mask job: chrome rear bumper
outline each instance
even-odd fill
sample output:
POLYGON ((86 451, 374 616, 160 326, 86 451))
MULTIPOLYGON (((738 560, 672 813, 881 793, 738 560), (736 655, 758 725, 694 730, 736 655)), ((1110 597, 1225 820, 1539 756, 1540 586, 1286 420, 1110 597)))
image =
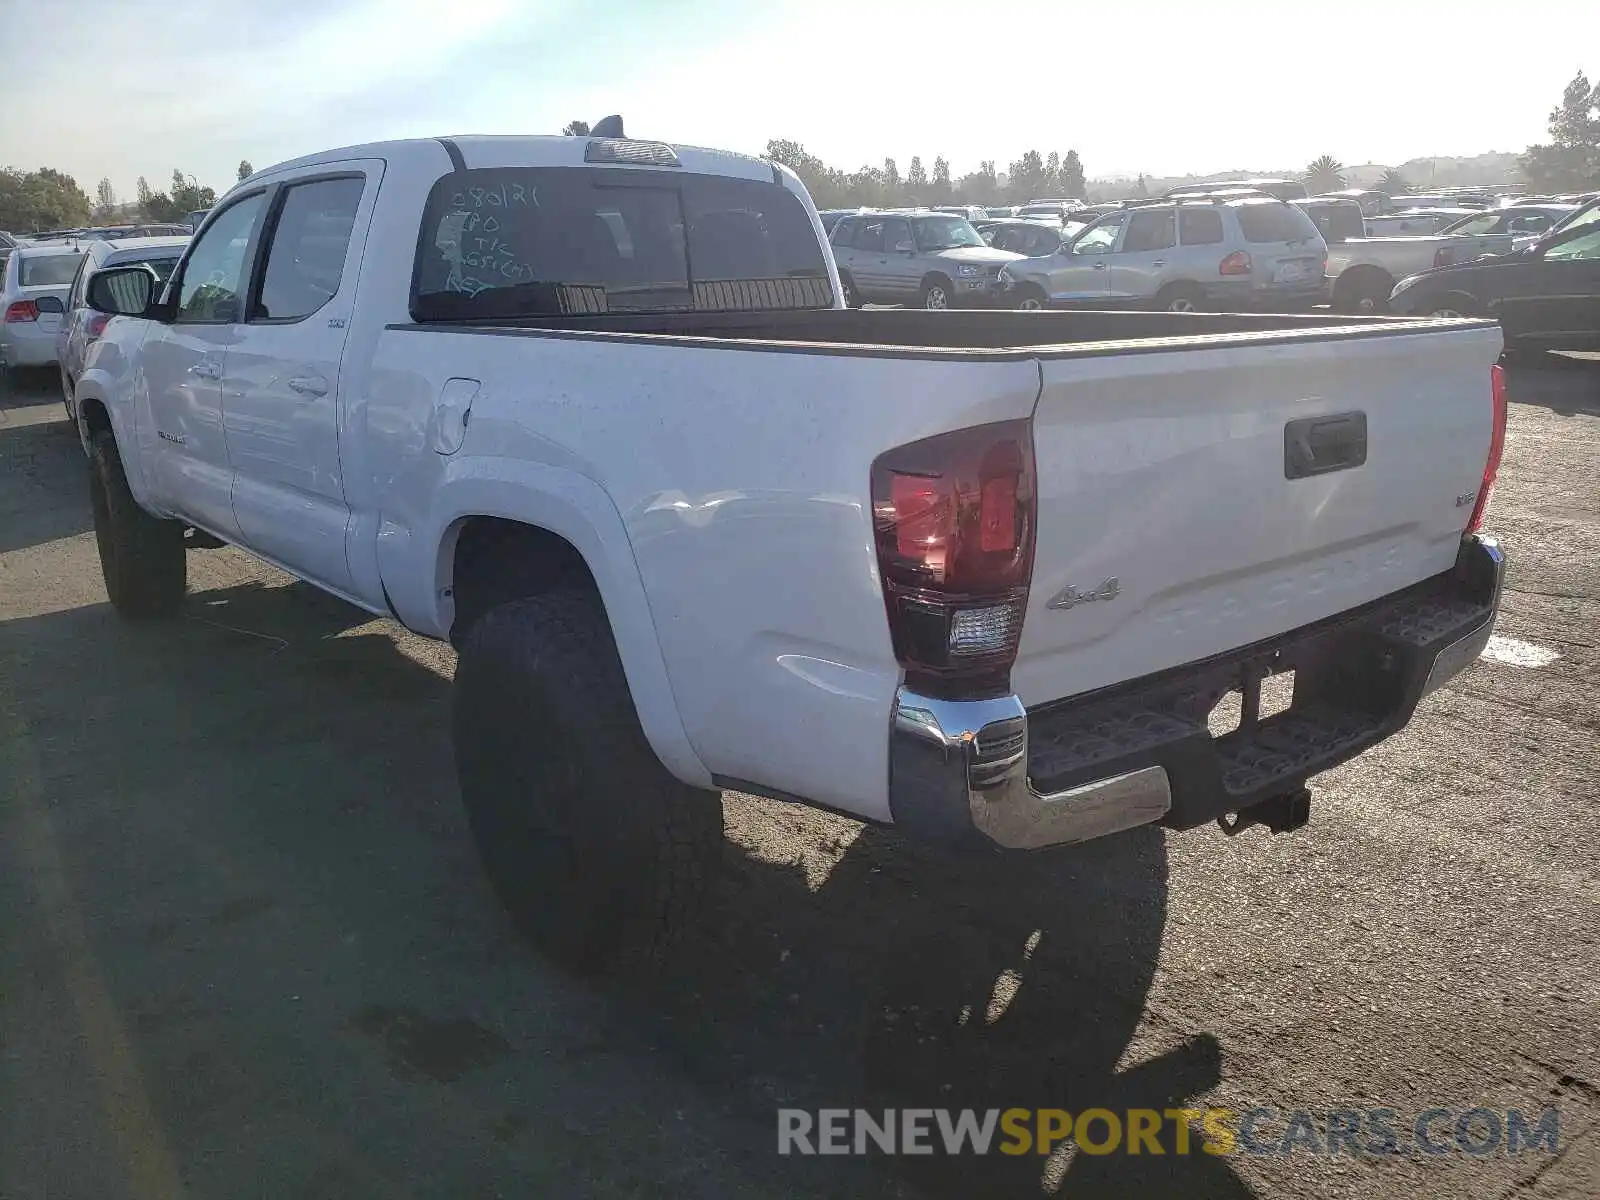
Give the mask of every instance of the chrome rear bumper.
POLYGON ((890 807, 896 826, 913 835, 957 844, 978 835, 1009 850, 1083 842, 1148 823, 1190 828, 1299 792, 1308 777, 1346 761, 1405 726, 1420 699, 1475 662, 1492 632, 1504 579, 1504 557, 1492 539, 1467 538, 1453 570, 1364 607, 1223 655, 1082 697, 1058 701, 1029 712, 1015 694, 976 700, 940 700, 902 686, 896 694, 890 738, 890 807), (1261 680, 1284 670, 1296 672, 1293 703, 1279 714, 1258 716, 1261 680), (1230 689, 1247 696, 1239 728, 1214 737, 1206 715, 1230 689))

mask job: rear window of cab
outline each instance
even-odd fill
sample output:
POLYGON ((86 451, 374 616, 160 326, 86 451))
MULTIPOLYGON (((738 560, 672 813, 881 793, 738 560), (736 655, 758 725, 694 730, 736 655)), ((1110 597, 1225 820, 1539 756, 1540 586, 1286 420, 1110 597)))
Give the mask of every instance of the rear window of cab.
POLYGON ((580 167, 472 169, 443 176, 432 188, 424 210, 412 288, 412 316, 419 321, 616 312, 753 310, 832 307, 834 301, 823 251, 802 201, 779 183, 675 171, 580 167))
POLYGON ((1280 202, 1246 202, 1233 206, 1242 234, 1250 243, 1273 243, 1315 239, 1320 237, 1317 227, 1299 208, 1280 202))

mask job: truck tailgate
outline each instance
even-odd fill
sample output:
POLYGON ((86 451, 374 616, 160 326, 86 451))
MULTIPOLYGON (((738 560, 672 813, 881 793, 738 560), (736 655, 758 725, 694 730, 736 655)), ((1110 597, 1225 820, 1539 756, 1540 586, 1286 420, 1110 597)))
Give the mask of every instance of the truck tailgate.
POLYGON ((1490 369, 1502 348, 1500 331, 1482 322, 1451 327, 1267 344, 1245 338, 1231 345, 1043 358, 1034 433, 1039 503, 1035 567, 1012 685, 1029 707, 1221 654, 1364 604, 1450 569, 1481 482, 1493 420, 1490 369), (1364 462, 1331 470, 1354 449, 1364 421, 1364 462))

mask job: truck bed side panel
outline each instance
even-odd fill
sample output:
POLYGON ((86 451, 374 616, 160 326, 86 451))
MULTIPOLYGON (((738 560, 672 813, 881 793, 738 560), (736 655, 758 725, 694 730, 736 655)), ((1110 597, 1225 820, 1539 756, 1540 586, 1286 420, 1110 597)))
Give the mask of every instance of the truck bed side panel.
POLYGON ((378 478, 398 471, 383 503, 386 536, 399 539, 438 523, 426 506, 445 503, 446 484, 408 485, 402 464, 415 460, 429 413, 406 410, 439 394, 446 379, 460 375, 483 381, 463 444, 448 466, 450 478, 494 478, 510 463, 546 464, 590 477, 612 498, 626 526, 684 728, 701 760, 715 774, 887 820, 889 710, 901 675, 890 644, 871 531, 869 476, 872 459, 889 447, 953 428, 1028 415, 1038 397, 1039 365, 1031 360, 961 362, 769 352, 584 338, 394 330, 382 339, 383 386, 371 391, 366 418, 378 478), (393 438, 392 456, 377 450, 393 438))

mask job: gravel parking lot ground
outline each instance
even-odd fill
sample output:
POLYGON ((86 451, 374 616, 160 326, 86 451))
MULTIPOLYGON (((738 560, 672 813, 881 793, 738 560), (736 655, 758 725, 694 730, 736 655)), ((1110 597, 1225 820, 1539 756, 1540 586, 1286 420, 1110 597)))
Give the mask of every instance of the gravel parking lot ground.
POLYGON ((229 549, 193 554, 185 618, 140 628, 113 616, 100 581, 80 451, 48 386, 0 398, 0 1145, 0 1197, 128 1197, 926 1196, 1347 1197, 1595 1197, 1600 1177, 1600 363, 1519 364, 1506 462, 1491 522, 1510 552, 1511 581, 1492 657, 1427 701, 1403 735, 1318 781, 1310 826, 1295 835, 1143 832, 1023 860, 949 862, 829 814, 729 795, 730 869, 704 943, 653 993, 593 987, 562 978, 518 942, 481 879, 456 796, 446 723, 452 652, 328 600, 229 549), (938 1159, 779 1158, 777 1107, 1161 1107, 1560 1109, 1560 1152, 1510 1156, 1140 1155, 938 1159))

